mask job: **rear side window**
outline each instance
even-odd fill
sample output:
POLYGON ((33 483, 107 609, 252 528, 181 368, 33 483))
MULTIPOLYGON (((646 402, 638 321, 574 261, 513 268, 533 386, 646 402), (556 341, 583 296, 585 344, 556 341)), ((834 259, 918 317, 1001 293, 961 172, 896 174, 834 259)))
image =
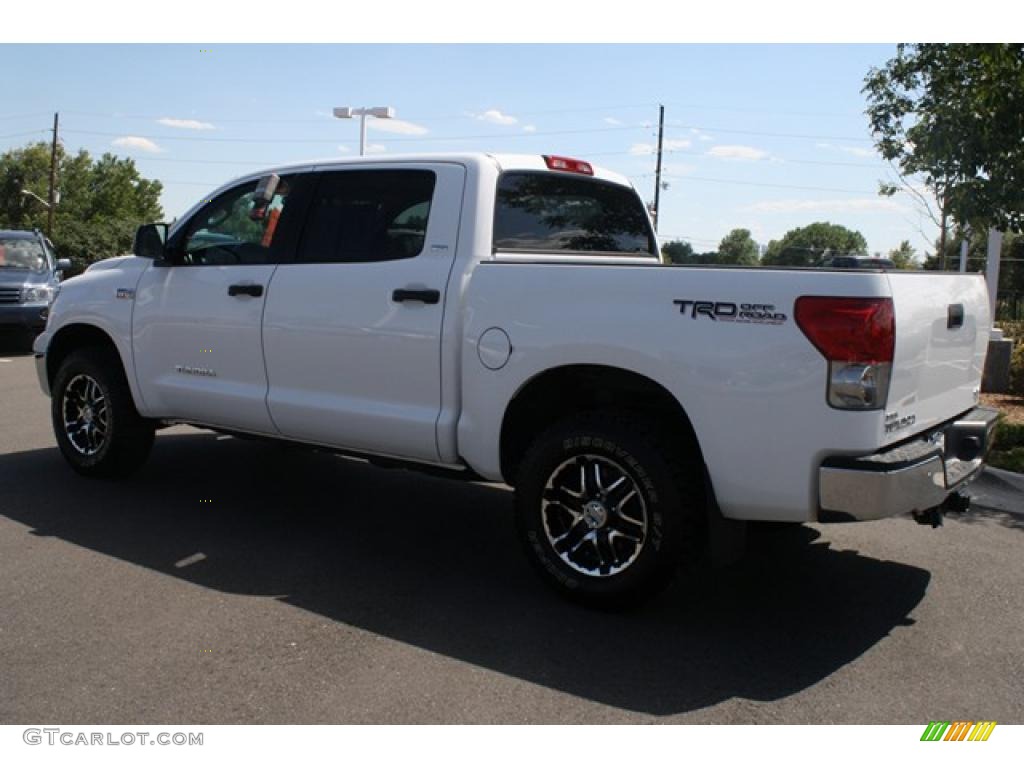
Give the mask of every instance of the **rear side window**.
POLYGON ((423 250, 436 178, 434 172, 419 170, 326 171, 319 179, 307 219, 297 261, 309 263, 344 263, 384 261, 416 257, 423 250))
POLYGON ((498 185, 494 227, 494 250, 538 252, 570 252, 594 254, 657 254, 655 242, 643 204, 635 192, 627 187, 586 177, 540 172, 508 172, 501 176, 498 185))

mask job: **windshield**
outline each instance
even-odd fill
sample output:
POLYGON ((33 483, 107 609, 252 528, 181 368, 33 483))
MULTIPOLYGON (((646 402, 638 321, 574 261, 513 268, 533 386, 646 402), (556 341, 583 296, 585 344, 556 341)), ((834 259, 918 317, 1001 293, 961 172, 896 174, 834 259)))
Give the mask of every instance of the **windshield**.
POLYGON ((0 268, 31 270, 35 272, 44 272, 47 267, 47 260, 41 244, 38 240, 30 239, 22 239, 0 238, 0 268))
POLYGON ((584 252, 590 254, 632 254, 657 255, 655 242, 643 204, 635 192, 627 187, 590 178, 543 172, 507 172, 499 180, 494 227, 494 246, 495 250, 541 252, 584 252))

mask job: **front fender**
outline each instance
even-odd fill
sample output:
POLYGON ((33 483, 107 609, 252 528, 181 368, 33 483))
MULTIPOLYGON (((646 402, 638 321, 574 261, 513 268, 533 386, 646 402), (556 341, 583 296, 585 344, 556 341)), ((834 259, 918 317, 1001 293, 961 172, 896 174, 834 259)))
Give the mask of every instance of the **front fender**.
POLYGON ((152 262, 135 257, 121 257, 98 263, 84 273, 61 284, 61 290, 50 309, 46 329, 37 338, 32 347, 36 355, 47 356, 53 347, 54 341, 71 332, 84 326, 96 329, 104 334, 116 348, 123 364, 127 380, 138 410, 143 415, 148 415, 144 397, 135 376, 132 342, 132 323, 135 289, 143 273, 152 262))

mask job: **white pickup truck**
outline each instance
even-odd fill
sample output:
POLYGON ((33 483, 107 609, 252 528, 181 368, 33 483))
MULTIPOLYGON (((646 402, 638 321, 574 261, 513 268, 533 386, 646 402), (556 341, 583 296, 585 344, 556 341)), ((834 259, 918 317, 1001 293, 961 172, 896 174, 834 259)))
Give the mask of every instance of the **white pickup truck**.
POLYGON ((515 488, 518 525, 526 551, 552 586, 584 602, 623 604, 660 589, 681 565, 699 560, 716 531, 742 527, 729 521, 850 521, 904 514, 935 523, 960 487, 980 472, 996 416, 977 405, 990 322, 985 283, 979 275, 862 270, 676 267, 663 264, 646 207, 627 179, 564 156, 447 155, 360 159, 280 168, 232 181, 172 224, 140 227, 133 255, 104 260, 63 285, 34 348, 41 387, 52 399, 52 421, 62 455, 81 474, 109 476, 132 471, 145 460, 157 428, 176 423, 297 443, 385 463, 445 470, 468 479, 502 481, 515 488))

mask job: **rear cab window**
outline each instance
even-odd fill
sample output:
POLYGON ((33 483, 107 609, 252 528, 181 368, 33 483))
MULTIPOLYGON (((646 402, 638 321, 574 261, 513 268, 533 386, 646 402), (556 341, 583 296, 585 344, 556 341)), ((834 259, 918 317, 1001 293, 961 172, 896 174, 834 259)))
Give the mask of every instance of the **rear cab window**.
POLYGON ((642 202, 634 190, 622 185, 592 177, 541 171, 507 171, 499 177, 494 222, 493 249, 497 252, 580 254, 591 256, 658 256, 655 237, 642 202))

